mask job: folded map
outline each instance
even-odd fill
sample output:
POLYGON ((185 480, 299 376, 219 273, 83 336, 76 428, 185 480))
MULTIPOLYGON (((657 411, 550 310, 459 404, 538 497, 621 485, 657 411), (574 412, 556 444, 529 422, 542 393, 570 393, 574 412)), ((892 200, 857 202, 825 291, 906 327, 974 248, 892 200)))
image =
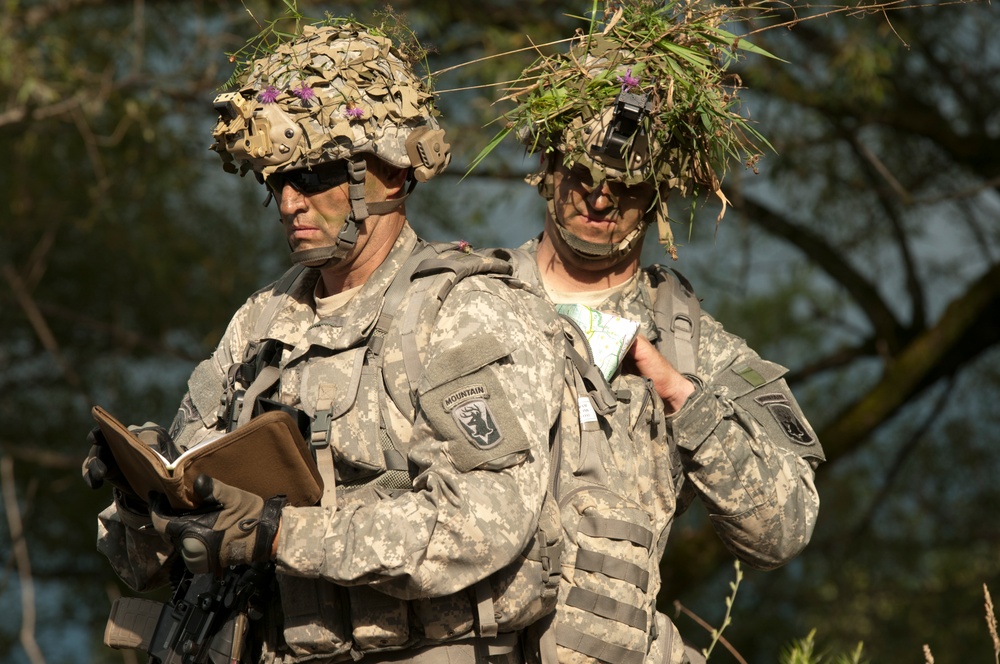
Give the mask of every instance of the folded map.
POLYGON ((612 314, 599 311, 588 306, 579 304, 559 304, 555 306, 559 313, 573 321, 584 334, 591 353, 594 364, 601 370, 606 379, 610 381, 637 335, 640 326, 638 322, 612 314))

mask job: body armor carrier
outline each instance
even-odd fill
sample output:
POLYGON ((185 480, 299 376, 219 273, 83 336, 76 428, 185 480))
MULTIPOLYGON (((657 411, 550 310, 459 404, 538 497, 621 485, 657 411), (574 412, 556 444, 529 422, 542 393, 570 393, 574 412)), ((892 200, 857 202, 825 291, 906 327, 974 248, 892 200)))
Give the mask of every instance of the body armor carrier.
MULTIPOLYGON (((407 458, 392 424, 401 418, 413 423, 416 387, 423 370, 418 350, 426 339, 417 339, 417 316, 435 315, 454 284, 476 273, 504 277, 510 272, 509 264, 474 254, 446 251, 452 244, 429 244, 415 250, 385 293, 383 307, 363 346, 344 351, 332 359, 349 369, 350 381, 325 394, 321 387, 312 416, 296 411, 324 479, 323 505, 344 505, 388 498, 413 488, 407 458), (401 332, 406 391, 391 389, 400 377, 384 375, 383 341, 393 326, 401 332)), ((556 502, 550 495, 545 502, 534 542, 513 563, 465 591, 450 596, 406 601, 363 586, 345 587, 315 579, 278 575, 281 606, 272 608, 263 650, 286 653, 282 661, 304 661, 323 656, 323 661, 346 660, 363 652, 403 649, 473 637, 493 637, 522 630, 555 608, 561 541, 556 502)), ((296 265, 279 280, 255 325, 242 362, 233 368, 219 411, 230 429, 238 427, 255 414, 283 405, 265 398, 274 391, 282 349, 266 334, 272 320, 306 270, 296 265)))

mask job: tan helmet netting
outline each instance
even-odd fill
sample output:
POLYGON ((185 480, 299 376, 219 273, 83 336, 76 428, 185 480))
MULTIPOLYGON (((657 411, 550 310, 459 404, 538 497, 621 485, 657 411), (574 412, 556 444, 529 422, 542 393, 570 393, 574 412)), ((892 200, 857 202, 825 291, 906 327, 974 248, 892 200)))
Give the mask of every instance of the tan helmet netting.
POLYGON ((373 34, 355 23, 328 26, 306 26, 298 39, 278 45, 272 52, 252 62, 240 90, 219 95, 214 103, 221 116, 213 131, 215 142, 212 148, 222 155, 227 170, 254 171, 266 179, 271 173, 302 168, 367 152, 396 167, 413 168, 416 179, 423 182, 443 171, 450 161, 450 148, 437 121, 433 97, 388 38, 373 34))

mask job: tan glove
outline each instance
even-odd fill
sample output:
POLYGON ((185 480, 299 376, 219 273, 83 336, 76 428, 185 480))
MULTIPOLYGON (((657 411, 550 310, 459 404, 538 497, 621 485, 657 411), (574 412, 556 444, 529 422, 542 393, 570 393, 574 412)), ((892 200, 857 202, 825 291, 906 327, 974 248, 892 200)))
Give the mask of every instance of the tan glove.
POLYGON ((203 508, 196 511, 180 513, 173 512, 165 499, 155 500, 151 514, 154 529, 178 548, 188 569, 195 574, 213 573, 218 575, 229 566, 269 561, 286 498, 282 494, 265 500, 256 495, 217 481, 206 475, 201 475, 195 482, 195 490, 204 500, 203 508))

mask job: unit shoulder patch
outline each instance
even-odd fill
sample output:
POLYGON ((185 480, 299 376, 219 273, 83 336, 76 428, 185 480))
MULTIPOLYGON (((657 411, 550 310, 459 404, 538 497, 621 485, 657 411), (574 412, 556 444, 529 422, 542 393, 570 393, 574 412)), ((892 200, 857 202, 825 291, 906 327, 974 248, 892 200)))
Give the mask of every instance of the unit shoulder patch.
POLYGON ((459 408, 452 409, 452 417, 468 440, 481 449, 487 450, 497 446, 503 438, 502 434, 490 409, 486 400, 482 399, 477 399, 463 403, 459 408))
POLYGON ((806 426, 800 419, 793 409, 786 395, 779 392, 755 396, 754 400, 768 411, 774 418, 787 438, 801 445, 811 445, 817 442, 806 426))
POLYGON ((420 394, 420 406, 432 426, 446 439, 450 440, 448 452, 459 470, 465 472, 504 456, 527 451, 531 446, 506 394, 491 367, 485 367, 474 373, 454 380, 420 394))

